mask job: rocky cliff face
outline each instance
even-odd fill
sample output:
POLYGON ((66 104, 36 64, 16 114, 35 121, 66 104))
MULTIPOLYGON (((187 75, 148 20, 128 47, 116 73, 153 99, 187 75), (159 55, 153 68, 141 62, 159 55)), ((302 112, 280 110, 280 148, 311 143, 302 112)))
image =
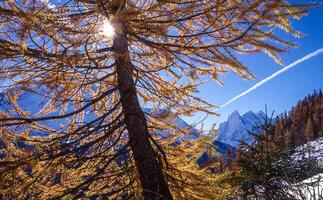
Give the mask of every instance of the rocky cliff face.
POLYGON ((253 141, 253 137, 247 132, 249 131, 253 131, 251 132, 257 131, 256 124, 260 125, 263 121, 263 117, 266 115, 262 112, 255 113, 251 111, 250 111, 241 116, 238 111, 234 111, 228 118, 227 121, 224 122, 220 124, 219 129, 220 134, 218 135, 217 139, 222 142, 226 143, 236 148, 239 144, 241 140, 247 143, 251 143, 253 141))

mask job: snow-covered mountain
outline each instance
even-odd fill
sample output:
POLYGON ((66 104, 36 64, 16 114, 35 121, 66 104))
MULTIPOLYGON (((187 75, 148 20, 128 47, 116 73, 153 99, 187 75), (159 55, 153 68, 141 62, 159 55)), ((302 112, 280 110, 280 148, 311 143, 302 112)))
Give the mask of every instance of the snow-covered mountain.
MULTIPOLYGON (((198 139, 199 135, 198 130, 190 125, 180 117, 176 117, 175 119, 171 119, 171 112, 164 109, 162 109, 154 110, 149 108, 145 108, 143 109, 147 116, 147 117, 149 121, 149 116, 154 117, 163 116, 163 120, 165 120, 169 122, 174 125, 177 129, 182 130, 186 129, 188 132, 187 134, 183 135, 183 139, 186 140, 194 140, 198 139)), ((233 156, 235 156, 235 148, 234 148, 228 144, 222 142, 217 140, 216 139, 213 143, 216 149, 221 155, 226 156, 227 152, 229 151, 233 153, 232 157, 233 156)), ((154 133, 159 135, 163 137, 167 137, 169 134, 169 130, 156 130, 154 133)), ((200 163, 206 162, 207 158, 208 159, 206 154, 204 155, 203 153, 204 157, 202 156, 199 162, 200 163)), ((180 139, 178 139, 177 142, 180 142, 180 139)))
POLYGON ((236 148, 239 144, 241 140, 247 143, 251 143, 253 141, 253 137, 248 133, 248 129, 250 131, 257 131, 255 126, 256 124, 260 125, 263 121, 263 117, 265 116, 265 113, 261 112, 255 113, 251 111, 248 112, 243 115, 241 115, 238 111, 234 111, 228 118, 227 121, 224 122, 219 125, 219 132, 220 132, 217 138, 220 141, 228 144, 236 148))
MULTIPOLYGON (((159 109, 155 110, 150 108, 144 108, 143 110, 145 113, 148 120, 149 120, 150 117, 154 117, 159 118, 157 117, 162 117, 164 121, 168 122, 173 125, 174 125, 175 128, 179 130, 187 130, 187 134, 183 136, 183 139, 191 140, 192 139, 197 139, 198 137, 198 130, 195 128, 191 126, 182 119, 181 118, 176 116, 175 119, 172 115, 171 111, 164 109, 159 109)), ((163 129, 165 130, 156 130, 155 133, 163 137, 167 137, 169 135, 169 131, 171 131, 172 130, 167 130, 163 129)))

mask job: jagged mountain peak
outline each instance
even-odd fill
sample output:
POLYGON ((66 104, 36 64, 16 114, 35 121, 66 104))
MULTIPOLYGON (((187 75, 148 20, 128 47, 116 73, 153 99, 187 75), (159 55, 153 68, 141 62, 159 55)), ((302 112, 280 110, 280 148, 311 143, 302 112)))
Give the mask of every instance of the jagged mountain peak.
POLYGON ((228 119, 237 119, 241 117, 240 113, 236 110, 237 111, 235 111, 229 115, 228 119))
POLYGON ((224 122, 219 125, 219 130, 220 134, 219 134, 217 139, 222 142, 226 143, 234 147, 238 146, 241 140, 245 142, 250 143, 253 141, 253 137, 247 132, 250 131, 256 131, 256 127, 255 126, 256 124, 260 125, 262 122, 265 115, 263 112, 254 113, 253 111, 249 111, 246 113, 242 115, 237 111, 235 111, 228 117, 227 121, 224 122))

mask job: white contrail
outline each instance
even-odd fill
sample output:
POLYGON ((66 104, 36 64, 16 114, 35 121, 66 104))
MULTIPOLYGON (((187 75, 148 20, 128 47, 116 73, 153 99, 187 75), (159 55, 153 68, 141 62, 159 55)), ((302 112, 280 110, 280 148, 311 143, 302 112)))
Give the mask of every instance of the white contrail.
POLYGON ((272 79, 277 76, 291 68, 292 68, 301 63, 322 53, 323 53, 323 48, 321 48, 301 58, 290 64, 266 78, 257 83, 245 91, 233 98, 228 101, 219 107, 219 109, 220 109, 235 101, 239 98, 251 92, 272 79))

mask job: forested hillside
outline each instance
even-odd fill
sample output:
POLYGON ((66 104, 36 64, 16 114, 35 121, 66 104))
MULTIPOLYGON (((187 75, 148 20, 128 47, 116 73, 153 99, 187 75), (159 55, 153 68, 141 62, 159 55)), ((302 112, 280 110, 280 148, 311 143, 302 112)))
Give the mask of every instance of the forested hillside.
POLYGON ((275 126, 275 135, 280 136, 285 138, 285 145, 288 145, 290 147, 295 147, 323 136, 323 97, 321 89, 318 93, 316 90, 313 94, 309 95, 302 100, 298 102, 296 106, 292 108, 290 112, 278 117, 277 122, 275 126))

